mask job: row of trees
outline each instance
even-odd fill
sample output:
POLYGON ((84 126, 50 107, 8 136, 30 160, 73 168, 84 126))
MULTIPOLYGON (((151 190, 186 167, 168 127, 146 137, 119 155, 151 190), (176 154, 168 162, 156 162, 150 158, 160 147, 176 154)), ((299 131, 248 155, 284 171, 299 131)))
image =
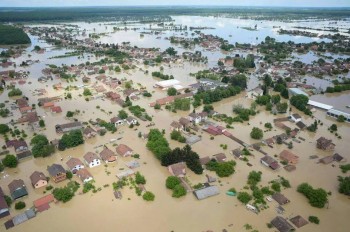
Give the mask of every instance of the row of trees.
POLYGON ((299 95, 295 95, 290 98, 290 104, 294 106, 299 110, 304 112, 305 114, 310 115, 313 113, 307 108, 307 104, 309 99, 308 97, 302 94, 297 94, 299 95))
POLYGON ((196 152, 192 151, 192 148, 188 145, 187 145, 181 149, 180 148, 176 148, 173 150, 163 155, 161 159, 161 164, 164 166, 169 166, 169 165, 181 162, 186 162, 187 167, 195 173, 197 174, 201 174, 203 173, 203 169, 201 165, 199 160, 199 156, 196 152))
POLYGON ((167 75, 157 71, 153 72, 152 71, 152 76, 155 77, 165 80, 174 79, 174 76, 172 75, 167 75))

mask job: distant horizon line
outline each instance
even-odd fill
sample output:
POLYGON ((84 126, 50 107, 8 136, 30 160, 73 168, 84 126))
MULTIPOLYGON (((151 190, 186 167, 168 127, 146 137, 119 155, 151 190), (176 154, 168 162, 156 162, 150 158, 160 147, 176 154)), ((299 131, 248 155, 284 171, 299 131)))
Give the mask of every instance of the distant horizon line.
POLYGON ((120 7, 124 8, 129 7, 209 7, 213 8, 215 7, 222 8, 226 7, 237 8, 245 7, 260 8, 345 8, 343 9, 349 8, 350 10, 350 5, 348 6, 269 6, 263 5, 265 6, 239 5, 100 5, 78 6, 74 5, 70 6, 69 5, 65 6, 1 6, 0 4, 0 8, 65 8, 69 7, 78 8, 86 8, 97 7, 101 8, 106 7, 120 7))

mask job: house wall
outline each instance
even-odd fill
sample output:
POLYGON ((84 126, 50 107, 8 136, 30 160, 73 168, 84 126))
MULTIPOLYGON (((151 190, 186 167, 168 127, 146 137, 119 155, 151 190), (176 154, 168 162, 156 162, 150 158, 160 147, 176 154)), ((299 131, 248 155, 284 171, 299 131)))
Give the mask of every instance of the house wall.
POLYGON ((41 180, 37 182, 34 187, 34 188, 38 189, 36 188, 40 188, 47 185, 47 181, 45 180, 41 180))
POLYGON ((97 159, 93 160, 90 164, 89 162, 89 166, 90 168, 95 167, 100 165, 101 163, 99 159, 97 159))

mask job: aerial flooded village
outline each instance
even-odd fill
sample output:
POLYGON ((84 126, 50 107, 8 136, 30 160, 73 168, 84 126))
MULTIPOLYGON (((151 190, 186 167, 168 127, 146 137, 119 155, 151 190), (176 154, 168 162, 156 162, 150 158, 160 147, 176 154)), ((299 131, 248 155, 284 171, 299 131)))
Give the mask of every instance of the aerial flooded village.
POLYGON ((259 232, 320 231, 349 232, 350 198, 350 5, 346 2, 342 5, 328 5, 336 8, 271 7, 143 6, 80 7, 20 8, 6 0, 0 7, 0 231, 136 231, 227 232, 240 231, 259 232))

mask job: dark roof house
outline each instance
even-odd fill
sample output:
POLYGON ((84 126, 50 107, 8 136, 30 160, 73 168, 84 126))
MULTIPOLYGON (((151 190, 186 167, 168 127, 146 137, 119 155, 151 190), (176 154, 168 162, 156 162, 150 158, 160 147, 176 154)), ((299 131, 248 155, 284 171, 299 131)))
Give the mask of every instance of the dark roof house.
POLYGON ((10 192, 11 195, 14 200, 15 200, 24 196, 28 195, 28 193, 26 189, 26 187, 23 180, 21 179, 17 179, 19 180, 14 180, 8 185, 10 192))

